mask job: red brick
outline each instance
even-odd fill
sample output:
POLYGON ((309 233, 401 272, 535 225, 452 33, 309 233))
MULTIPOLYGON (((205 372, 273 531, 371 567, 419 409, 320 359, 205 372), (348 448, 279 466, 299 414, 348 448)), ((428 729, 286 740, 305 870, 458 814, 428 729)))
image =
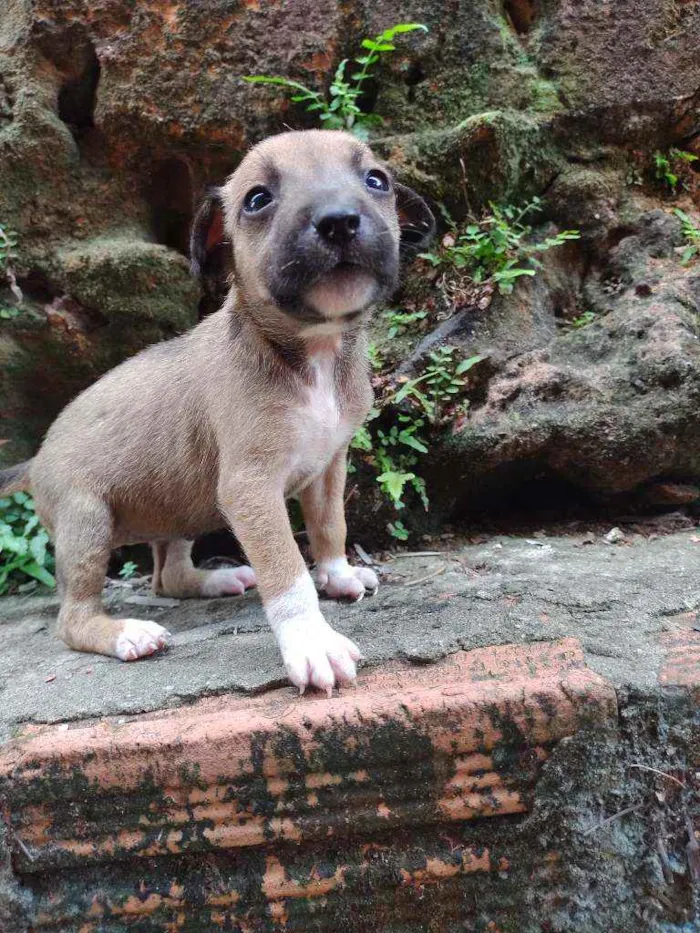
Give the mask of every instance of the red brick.
MULTIPOLYGON (((667 633, 662 636, 662 644, 665 649, 665 660, 659 676, 659 682, 666 686, 677 686, 700 690, 700 632, 690 627, 683 627, 675 631, 667 633)), ((696 614, 690 614, 684 618, 688 622, 694 622, 696 614)))
MULTIPOLYGON (((110 719, 91 725, 33 727, 0 753, 0 783, 13 846, 13 869, 26 877, 62 870, 61 879, 43 901, 34 926, 60 928, 68 910, 71 870, 109 863, 129 864, 132 876, 142 858, 244 850, 265 852, 259 878, 263 900, 284 916, 286 900, 324 897, 345 888, 349 864, 355 879, 362 874, 362 841, 384 833, 526 812, 538 773, 553 744, 586 724, 606 721, 617 714, 613 687, 585 667, 579 643, 567 638, 559 642, 487 648, 458 653, 437 664, 420 668, 395 665, 363 674, 357 687, 333 698, 298 697, 288 688, 249 699, 231 696, 202 700, 192 706, 139 716, 126 723, 110 719), (322 878, 304 853, 330 844, 337 855, 325 857, 322 878), (275 846, 282 842, 286 853, 297 851, 306 868, 283 861, 275 846)), ((83 931, 103 929, 90 915, 109 904, 110 929, 120 929, 118 917, 153 913, 153 930, 177 929, 160 919, 188 911, 177 879, 167 889, 131 891, 117 873, 110 894, 100 880, 91 900, 81 893, 83 931)), ((416 871, 400 850, 393 853, 394 874, 403 884, 424 886, 507 865, 507 854, 462 848, 458 857, 437 853, 416 871)), ((235 911, 242 895, 235 886, 214 886, 205 905, 213 929, 216 910, 235 911)))

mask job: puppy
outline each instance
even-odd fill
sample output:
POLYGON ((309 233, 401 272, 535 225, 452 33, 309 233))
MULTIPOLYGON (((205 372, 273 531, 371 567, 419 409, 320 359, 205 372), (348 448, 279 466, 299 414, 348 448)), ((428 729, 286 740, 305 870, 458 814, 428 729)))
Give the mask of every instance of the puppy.
POLYGON ((397 284, 401 251, 423 249, 434 232, 434 218, 421 197, 393 181, 389 171, 362 142, 340 131, 289 132, 267 139, 250 151, 222 188, 212 192, 195 219, 190 246, 193 270, 207 280, 225 252, 231 253, 234 282, 221 309, 185 335, 143 351, 111 371, 70 403, 53 424, 34 459, 0 473, 0 494, 31 488, 38 514, 54 539, 60 596, 59 635, 71 648, 135 660, 165 647, 170 633, 153 621, 109 618, 101 606, 101 593, 111 548, 150 541, 154 555, 153 591, 180 598, 238 594, 257 583, 290 679, 303 692, 309 685, 324 691, 354 680, 359 650, 323 620, 315 586, 294 539, 284 500, 299 496, 320 586, 330 597, 357 600, 378 587, 373 571, 348 565, 345 550, 344 492, 348 443, 369 410, 372 398, 366 352, 366 326, 371 305, 388 297, 397 284), (229 525, 253 566, 204 572, 194 568, 190 555, 193 537, 229 525))

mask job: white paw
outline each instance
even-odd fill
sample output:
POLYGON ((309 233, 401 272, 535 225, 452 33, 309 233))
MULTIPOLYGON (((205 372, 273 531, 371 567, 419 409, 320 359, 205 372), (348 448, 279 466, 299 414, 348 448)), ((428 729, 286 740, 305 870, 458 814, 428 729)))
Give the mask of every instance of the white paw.
POLYGON ((132 661, 142 657, 148 656, 166 647, 168 638, 173 636, 163 627, 153 621, 133 619, 121 620, 123 628, 116 641, 114 655, 122 661, 132 661))
POLYGON ((278 640, 284 663, 290 679, 303 695, 309 685, 325 692, 330 698, 334 686, 351 683, 356 679, 356 663, 361 657, 360 651, 352 641, 334 630, 324 619, 319 610, 305 616, 287 619, 278 631, 278 640))
POLYGON ((378 589, 379 583, 377 576, 371 569, 364 567, 353 567, 343 557, 319 563, 316 573, 317 586, 331 598, 343 598, 358 601, 367 593, 374 595, 378 589))
POLYGON ((204 581, 201 586, 201 595, 205 597, 213 597, 243 594, 245 590, 256 585, 256 579, 254 571, 248 565, 232 568, 221 568, 208 572, 204 581))

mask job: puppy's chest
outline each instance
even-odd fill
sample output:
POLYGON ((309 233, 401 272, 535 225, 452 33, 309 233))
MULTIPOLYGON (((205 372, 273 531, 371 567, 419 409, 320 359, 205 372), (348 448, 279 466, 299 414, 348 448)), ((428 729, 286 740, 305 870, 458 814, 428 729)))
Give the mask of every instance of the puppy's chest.
POLYGON ((289 488, 294 491, 323 471, 339 448, 349 441, 360 413, 348 410, 347 399, 340 400, 336 385, 332 361, 321 360, 313 364, 314 383, 305 389, 299 405, 294 412, 293 448, 290 452, 289 488))

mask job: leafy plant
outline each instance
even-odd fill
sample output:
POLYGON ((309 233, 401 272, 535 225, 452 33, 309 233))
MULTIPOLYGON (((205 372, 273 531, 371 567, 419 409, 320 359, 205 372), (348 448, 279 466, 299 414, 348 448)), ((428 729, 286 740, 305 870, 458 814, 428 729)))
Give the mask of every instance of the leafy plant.
POLYGON ((410 535, 409 531, 400 520, 398 520, 389 523, 387 527, 391 535, 396 539, 402 541, 406 541, 410 535))
POLYGON ((17 305, 7 303, 0 301, 0 319, 5 320, 10 320, 16 318, 21 312, 21 308, 17 305))
POLYGON ((429 364, 420 376, 406 382, 392 395, 390 400, 397 404, 408 398, 414 400, 423 411, 431 423, 436 423, 445 404, 454 401, 454 397, 463 389, 465 382, 464 376, 474 365, 482 360, 482 356, 475 356, 457 363, 454 357, 455 347, 444 346, 429 354, 429 364))
POLYGON ((682 233, 688 244, 684 249, 681 255, 681 263, 685 265, 694 257, 700 255, 700 229, 689 215, 680 209, 676 208, 673 213, 680 219, 682 227, 682 233))
POLYGON ((571 327, 579 329, 588 325, 594 321, 596 316, 594 312, 589 310, 584 312, 579 316, 570 321, 571 327))
POLYGON ((372 370, 376 371, 380 371, 384 363, 380 349, 373 343, 369 343, 368 348, 368 357, 372 370))
POLYGON ((6 281, 16 300, 16 304, 9 304, 5 302, 0 302, 0 319, 8 320, 14 318, 20 313, 23 296, 22 292, 18 285, 13 266, 13 261, 19 257, 17 252, 18 236, 16 232, 10 229, 5 224, 0 224, 0 274, 6 281))
POLYGON ((681 165, 697 161, 698 156, 682 150, 672 148, 665 154, 657 150, 653 155, 654 174, 657 181, 663 182, 675 196, 680 179, 679 173, 681 165))
POLYGON ((368 136, 370 128, 383 122, 379 115, 363 112, 358 103, 365 90, 364 85, 382 56, 395 51, 394 39, 399 35, 418 30, 427 31, 427 26, 417 23, 403 23, 392 26, 373 38, 364 38, 361 44, 364 53, 353 60, 343 59, 338 66, 328 91, 327 97, 299 82, 279 76, 257 75, 244 77, 245 82, 280 86, 292 92, 292 102, 304 104, 307 112, 316 113, 326 129, 345 129, 364 139, 368 136))
POLYGON ((469 224, 460 235, 455 232, 443 238, 442 251, 420 254, 434 266, 449 265, 467 274, 475 284, 481 284, 492 280, 502 294, 512 293, 516 280, 524 276, 533 277, 542 265, 540 255, 548 250, 562 245, 567 241, 580 239, 580 233, 576 230, 567 230, 533 243, 528 240, 534 229, 525 219, 530 215, 542 212, 542 200, 536 196, 523 206, 489 204, 490 212, 485 214, 478 222, 469 224))
POLYGON ((127 581, 133 578, 136 574, 138 570, 138 565, 132 561, 126 561, 122 566, 118 573, 118 575, 122 580, 127 581))
POLYGON ((387 338, 391 340, 398 336, 402 336, 410 329, 412 325, 423 320, 427 317, 427 311, 416 311, 412 312, 400 311, 390 311, 386 312, 389 323, 389 328, 387 334, 387 338))
POLYGON ((11 584, 26 582, 25 578, 33 579, 49 587, 55 587, 55 579, 52 572, 54 568, 54 559, 49 547, 49 536, 45 529, 41 526, 31 497, 22 491, 0 499, 0 595, 9 591, 11 584))
MULTIPOLYGON (((429 362, 421 375, 409 380, 390 390, 370 413, 368 421, 357 430, 350 448, 364 455, 364 459, 374 468, 381 491, 398 511, 405 507, 404 495, 408 486, 415 491, 427 512, 429 503, 425 480, 415 471, 421 457, 429 452, 427 432, 443 418, 447 406, 454 406, 460 393, 466 385, 466 373, 483 358, 477 356, 458 361, 455 347, 443 347, 429 354, 429 362)), ((390 534, 398 540, 407 540, 410 531, 399 521, 393 521, 387 526, 390 534)))

